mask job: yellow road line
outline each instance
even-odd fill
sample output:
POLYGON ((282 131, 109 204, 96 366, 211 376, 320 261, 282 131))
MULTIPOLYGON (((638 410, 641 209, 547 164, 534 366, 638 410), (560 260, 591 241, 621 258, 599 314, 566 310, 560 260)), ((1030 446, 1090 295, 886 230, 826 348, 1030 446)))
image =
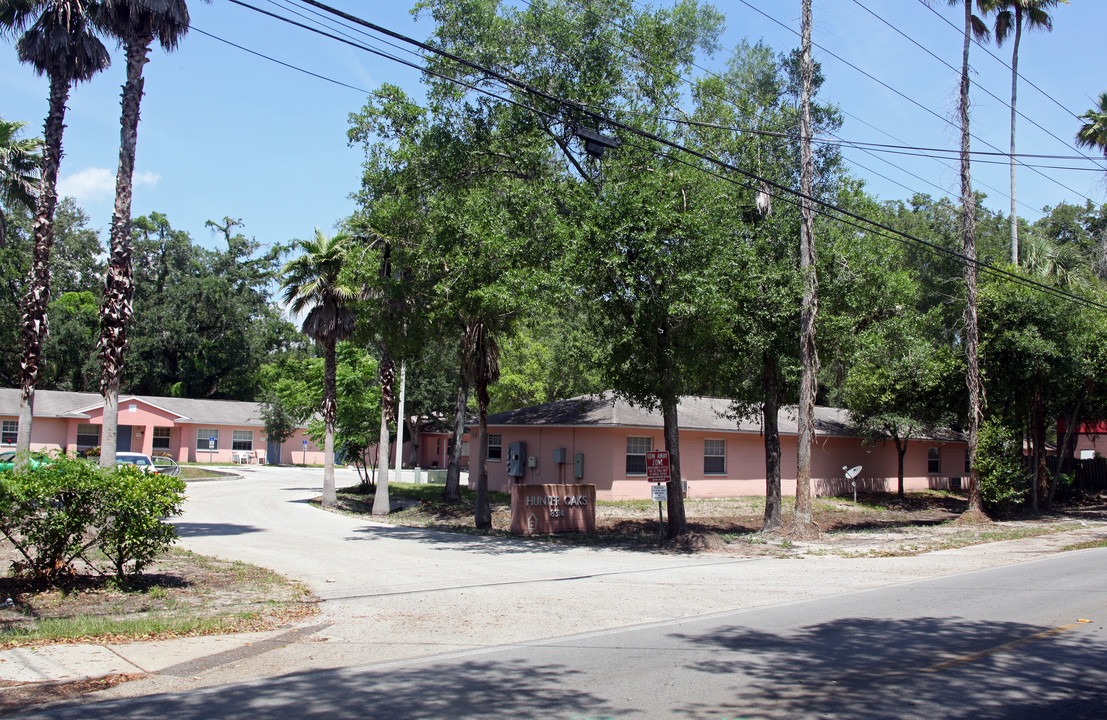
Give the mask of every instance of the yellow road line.
POLYGON ((958 657, 923 669, 922 672, 937 672, 956 665, 974 661, 983 657, 1012 649, 1021 645, 1051 636, 1078 627, 1078 623, 1073 623, 1040 632, 999 646, 958 657))

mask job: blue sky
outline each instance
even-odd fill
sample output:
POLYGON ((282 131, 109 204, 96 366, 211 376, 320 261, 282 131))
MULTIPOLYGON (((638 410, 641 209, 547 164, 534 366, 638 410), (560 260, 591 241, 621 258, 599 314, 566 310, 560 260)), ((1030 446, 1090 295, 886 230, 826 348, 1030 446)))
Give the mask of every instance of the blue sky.
MULTIPOLYGON (((149 62, 139 135, 133 215, 163 211, 175 227, 189 231, 195 240, 208 244, 214 240, 203 221, 230 216, 243 219, 245 233, 268 245, 310 235, 316 225, 329 231, 354 208, 347 196, 359 186, 361 150, 346 145, 347 115, 361 108, 366 92, 387 81, 419 94, 419 79, 415 71, 219 0, 211 4, 191 3, 193 28, 359 89, 346 88, 281 66, 193 31, 173 55, 155 49, 149 62)), ((919 0, 814 0, 814 39, 827 81, 821 96, 847 113, 840 137, 855 141, 956 149, 960 142, 955 117, 958 74, 879 20, 881 16, 956 69, 960 65, 961 39, 959 10, 936 0, 932 11, 919 0), (832 52, 909 98, 891 91, 832 56, 832 52)), ((1020 81, 1018 127, 1018 152, 1070 156, 1077 119, 1107 87, 1107 47, 1101 41, 1107 6, 1102 0, 1074 0, 1053 10, 1054 32, 1023 34, 1019 72, 1044 92, 1020 81)), ((122 54, 113 48, 113 68, 71 92, 61 172, 62 191, 77 198, 105 239, 110 222, 118 148, 118 101, 124 66, 122 54)), ((957 195, 959 180, 955 164, 902 155, 871 155, 849 150, 852 170, 882 199, 907 198, 914 192, 957 195)), ((716 5, 728 18, 723 48, 732 48, 743 38, 785 51, 798 45, 800 0, 723 0, 716 5)), ((1009 142, 1010 69, 973 46, 973 150, 1007 150, 1009 142)), ((1107 171, 1019 168, 1019 214, 1033 221, 1047 204, 1105 200, 1107 171)), ((23 121, 38 135, 46 112, 47 81, 17 62, 12 40, 0 44, 0 116, 23 121)), ((332 0, 334 6, 422 40, 429 26, 413 21, 407 4, 332 0)), ((974 183, 992 209, 1008 213, 1009 170, 1000 157, 997 164, 975 163, 974 183)), ((1026 160, 1037 165, 1096 167, 1089 161, 1026 160)), ((701 63, 716 68, 728 59, 725 50, 701 63)), ((1009 63, 1010 45, 990 50, 1009 63)), ((276 2, 256 0, 257 6, 276 11, 276 2)))

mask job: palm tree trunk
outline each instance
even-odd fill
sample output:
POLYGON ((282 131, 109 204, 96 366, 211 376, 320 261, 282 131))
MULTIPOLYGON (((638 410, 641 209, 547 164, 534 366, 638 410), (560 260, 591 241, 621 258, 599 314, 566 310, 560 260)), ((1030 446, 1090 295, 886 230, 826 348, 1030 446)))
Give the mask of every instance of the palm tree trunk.
POLYGON ((474 515, 475 527, 479 529, 488 529, 492 528, 492 522, 487 477, 487 427, 486 423, 488 402, 487 384, 482 381, 478 381, 477 391, 479 410, 479 431, 475 473, 475 479, 476 501, 474 515))
POLYGON ((813 70, 811 51, 811 0, 803 0, 802 9, 801 179, 802 206, 801 212, 800 266, 804 284, 801 317, 801 331, 800 348, 802 371, 798 413, 798 436, 797 483, 794 519, 790 533, 799 538, 817 536, 819 531, 813 519, 811 477, 811 450, 814 440, 814 412, 818 359, 815 341, 815 321, 817 314, 817 280, 814 233, 814 210, 812 202, 814 166, 811 144, 811 101, 813 70))
POLYGON ((325 426, 324 449, 324 467, 323 490, 321 501, 324 507, 334 507, 337 503, 334 469, 334 440, 337 410, 336 387, 336 343, 333 339, 326 342, 324 350, 324 395, 322 412, 325 426))
POLYGON ((382 390, 382 407, 379 446, 379 463, 380 473, 377 481, 372 511, 373 515, 387 515, 390 511, 389 483, 390 445, 390 433, 389 424, 391 413, 391 405, 390 400, 394 397, 392 389, 395 377, 394 361, 386 348, 382 352, 379 374, 382 390))
POLYGON ((21 368, 21 398, 16 453, 26 453, 30 448, 35 388, 41 376, 43 348, 48 334, 48 321, 47 312, 51 289, 50 268, 50 257, 54 240, 53 221, 57 200, 56 183, 61 158, 65 111, 69 88, 68 82, 59 76, 50 76, 49 110, 44 125, 44 142, 40 192, 33 229, 34 245, 30 280, 24 300, 24 311, 22 319, 23 353, 21 368))
POLYGON ((778 421, 780 400, 778 371, 775 357, 766 350, 763 355, 763 416, 766 471, 766 501, 762 533, 776 532, 782 528, 781 451, 778 421))
POLYGON ((140 109, 144 83, 142 75, 148 52, 150 40, 131 41, 126 42, 127 75, 122 94, 122 103, 119 163, 116 182, 116 193, 111 232, 111 252, 101 309, 100 359, 102 364, 100 389, 105 401, 104 427, 100 461, 101 467, 114 467, 116 446, 107 439, 117 434, 118 412, 108 414, 108 405, 117 405, 119 388, 127 342, 126 329, 132 313, 133 286, 131 230, 132 185, 140 109))
POLYGON ((460 489, 460 462, 463 446, 463 439, 469 390, 468 378, 465 372, 461 372, 460 374, 454 422, 454 442, 449 458, 446 484, 440 497, 444 502, 459 503, 462 499, 460 489))
POLYGON ((970 161, 971 138, 969 124, 969 52, 972 34, 972 6, 970 0, 963 0, 965 11, 965 22, 963 48, 963 59, 959 106, 961 125, 961 185, 963 254, 967 259, 965 270, 966 300, 965 321, 965 340, 967 364, 966 379, 969 395, 969 409, 968 436, 971 467, 969 478, 969 504, 965 514, 970 518, 985 517, 976 460, 980 425, 982 418, 982 393, 979 360, 979 336, 977 310, 977 277, 975 235, 975 200, 971 184, 970 161))
POLYGON ((1016 195, 1016 161, 1015 157, 1016 147, 1016 113, 1018 66, 1018 53, 1022 28, 1022 12, 1020 7, 1016 6, 1016 27, 1012 59, 1011 115, 1010 124, 1010 152, 1011 216, 1011 263, 1018 267, 1019 260, 1018 221, 1016 195))

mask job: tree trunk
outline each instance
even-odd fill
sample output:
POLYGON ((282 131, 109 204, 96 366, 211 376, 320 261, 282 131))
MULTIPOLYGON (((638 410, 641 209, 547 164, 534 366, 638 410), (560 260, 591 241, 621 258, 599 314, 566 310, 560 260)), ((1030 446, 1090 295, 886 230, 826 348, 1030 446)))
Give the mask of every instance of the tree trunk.
POLYGON ((907 435, 901 439, 897 434, 892 435, 897 452, 898 460, 898 495, 901 499, 905 496, 904 475, 904 459, 909 440, 910 430, 907 435))
POLYGON ((380 516, 387 515, 390 511, 389 484, 390 447, 390 434, 389 423, 391 412, 391 405, 390 401, 394 396, 392 387, 395 377, 394 363, 386 348, 382 353, 379 373, 382 390, 382 406, 379 448, 379 464, 380 472, 376 485, 372 514, 380 516))
POLYGON ((972 191, 970 164, 971 139, 969 124, 969 52, 972 34, 972 6, 970 0, 963 0, 965 11, 965 23, 963 45, 963 59, 959 106, 961 125, 961 149, 960 153, 963 253, 967 259, 965 267, 966 300, 965 321, 965 341, 967 365, 966 379, 969 395, 968 439, 970 456, 969 502, 965 515, 967 520, 988 519, 984 509, 976 457, 982 413, 982 392, 979 359, 979 336, 977 312, 977 276, 975 234, 975 198, 972 191))
POLYGON ((406 362, 401 361, 400 384, 397 419, 396 455, 395 466, 395 477, 397 482, 403 482, 403 466, 404 462, 403 453, 403 449, 405 433, 405 412, 406 390, 406 362))
POLYGON ((446 484, 443 490, 441 497, 444 502, 459 503, 462 499, 460 489, 460 465, 469 391, 469 384, 466 374, 462 371, 459 381, 457 400, 455 408, 454 429, 454 443, 449 458, 446 484))
POLYGON ((766 472, 766 501, 762 533, 779 531, 782 527, 781 451, 778 422, 780 397, 777 364, 775 358, 766 351, 763 355, 763 417, 766 472))
MULTIPOLYGON (((477 386, 477 393, 479 401, 479 431, 475 473, 475 485, 476 499, 474 515, 475 527, 479 529, 491 529, 492 521, 489 498, 486 467, 487 455, 487 429, 486 425, 487 409, 487 385, 482 383, 477 386)), ((472 482, 474 470, 471 466, 470 477, 472 482)))
POLYGON ((65 111, 69 90, 69 83, 61 76, 51 76, 48 113, 44 125, 43 161, 40 179, 40 189, 33 228, 34 243, 31 272, 24 300, 23 314, 21 319, 23 348, 21 367, 21 396, 16 448, 18 465, 22 465, 30 448, 35 389, 41 376, 43 349, 48 333, 48 318, 47 313, 51 290, 50 259, 54 237, 53 221, 57 200, 56 183, 61 158, 65 111))
POLYGON ((802 0, 802 55, 801 74, 802 80, 801 109, 801 191, 802 195, 800 251, 800 266, 804 284, 801 317, 801 331, 800 348, 802 371, 798 413, 798 437, 797 482, 794 517, 790 534, 800 538, 817 536, 819 532, 813 518, 811 476, 811 451, 814 440, 814 411, 818 362, 815 340, 815 322, 817 314, 817 280, 814 233, 814 208, 812 203, 814 164, 811 146, 811 102, 813 67, 811 52, 811 0, 802 0))
POLYGON ((1048 502, 1051 507, 1059 480, 1064 468, 1071 468, 1073 464, 1075 427, 1076 428, 1083 402, 1081 398, 1076 404, 1072 412, 1066 419, 1066 427, 1063 441, 1059 446, 1058 459, 1054 474, 1050 480, 1048 502))
POLYGON ((325 429, 324 448, 324 474, 323 491, 321 500, 323 507, 334 507, 337 503, 334 470, 334 440, 337 404, 336 395, 336 357, 335 342, 332 338, 325 344, 324 353, 325 366, 324 379, 324 393, 322 413, 324 418, 325 429))
POLYGON ((99 350, 102 365, 101 370, 100 390, 105 402, 104 424, 100 463, 102 467, 114 467, 116 448, 107 438, 117 436, 118 412, 110 417, 107 411, 110 396, 114 396, 116 406, 127 341, 127 325, 132 314, 133 284, 131 230, 132 185, 140 110, 144 81, 142 75, 148 52, 150 39, 126 41, 127 77, 123 85, 119 161, 116 182, 116 192, 110 237, 111 248, 101 308, 99 350))
POLYGON ((662 400, 663 428, 665 447, 669 454, 670 476, 667 492, 667 537, 672 540, 688 533, 683 496, 682 479, 680 467, 678 415, 677 406, 678 398, 667 393, 667 397, 662 400))
POLYGON ((1019 261, 1018 221, 1016 195, 1016 113, 1018 66, 1018 54, 1022 28, 1022 11, 1017 5, 1015 10, 1016 22, 1016 27, 1012 57, 1012 76, 1011 99, 1010 128, 1010 148, 1011 222, 1011 263, 1018 267, 1019 261))
POLYGON ((1041 509, 1048 510, 1048 471, 1046 455, 1045 422, 1045 410, 1040 388, 1035 390, 1032 423, 1032 428, 1034 452, 1033 480, 1032 484, 1034 501, 1032 505, 1032 511, 1036 513, 1041 509))

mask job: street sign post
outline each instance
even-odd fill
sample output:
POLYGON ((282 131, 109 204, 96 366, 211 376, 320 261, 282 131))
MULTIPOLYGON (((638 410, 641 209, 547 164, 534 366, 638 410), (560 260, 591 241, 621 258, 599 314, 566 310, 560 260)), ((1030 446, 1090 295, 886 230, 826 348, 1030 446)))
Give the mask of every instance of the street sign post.
POLYGON ((670 473, 669 455, 668 451, 646 451, 646 472, 648 481, 653 482, 668 482, 670 473))
POLYGON ((209 460, 210 465, 213 461, 213 452, 215 444, 215 440, 214 436, 208 438, 209 460))
POLYGON ((303 465, 306 466, 306 452, 308 441, 303 439, 302 443, 303 465))
POLYGON ((659 541, 664 537, 663 505, 667 500, 667 483, 670 479, 670 460, 668 451, 646 451, 646 468, 648 481, 662 484, 652 487, 652 499, 658 503, 659 515, 659 541))

